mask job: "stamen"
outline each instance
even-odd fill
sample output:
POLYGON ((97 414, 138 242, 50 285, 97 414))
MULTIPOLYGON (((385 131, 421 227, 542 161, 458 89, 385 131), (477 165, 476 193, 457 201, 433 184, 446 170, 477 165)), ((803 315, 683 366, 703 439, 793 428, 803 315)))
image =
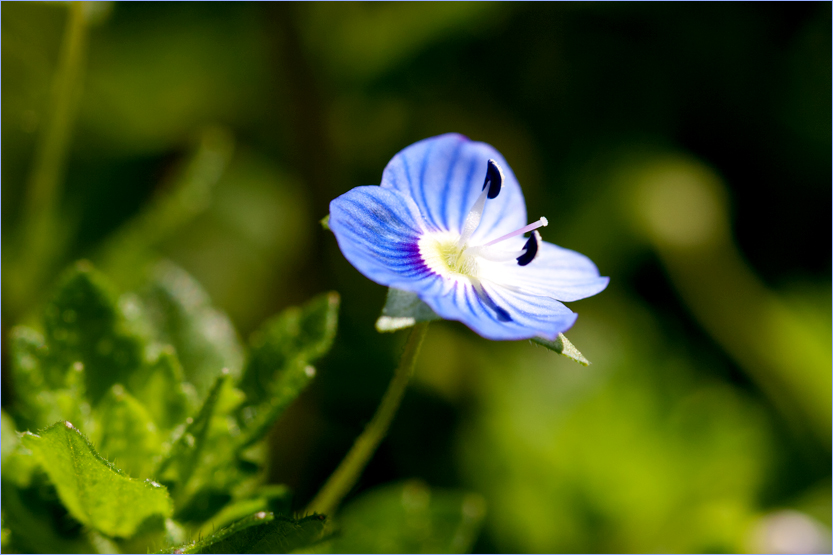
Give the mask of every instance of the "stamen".
POLYGON ((489 191, 488 196, 489 199, 493 199, 497 197, 501 189, 503 181, 503 175, 501 169, 493 159, 487 161, 487 172, 483 187, 483 191, 488 188, 489 191))
POLYGON ((512 237, 523 234, 530 231, 534 230, 540 227, 544 227, 548 225, 548 221, 545 217, 541 217, 539 220, 510 233, 500 237, 487 243, 483 246, 487 247, 512 237))
POLYGON ((472 257, 479 257, 490 261, 499 262, 505 262, 515 260, 521 266, 527 265, 535 259, 539 250, 538 244, 543 240, 537 230, 533 230, 532 235, 520 250, 510 251, 499 250, 485 246, 480 246, 470 247, 465 250, 466 254, 472 257))
POLYGON ((540 233, 535 229, 523 248, 526 252, 517 258, 518 265, 522 266, 526 266, 535 259, 538 253, 539 249, 538 245, 541 240, 540 233))
POLYGON ((486 199, 493 199, 497 197, 501 189, 503 181, 503 176, 502 171, 495 161, 491 159, 487 163, 487 171, 483 187, 482 192, 471 208, 470 212, 466 216, 458 243, 458 247, 462 248, 477 228, 481 220, 485 204, 486 199))
POLYGON ((505 251, 482 246, 470 247, 465 250, 466 255, 474 257, 478 257, 495 262, 505 262, 517 259, 520 256, 525 254, 525 249, 521 249, 514 251, 505 251))

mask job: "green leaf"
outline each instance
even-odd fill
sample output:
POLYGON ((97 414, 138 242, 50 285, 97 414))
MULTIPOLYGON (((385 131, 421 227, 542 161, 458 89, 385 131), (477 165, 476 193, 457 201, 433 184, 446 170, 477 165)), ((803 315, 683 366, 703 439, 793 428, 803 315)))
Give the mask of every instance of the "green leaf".
POLYGON ((242 450, 264 437, 274 423, 286 409, 308 385, 314 377, 316 372, 313 366, 305 364, 303 360, 291 362, 290 368, 285 368, 275 380, 271 387, 272 395, 259 404, 246 406, 240 412, 240 419, 243 431, 237 444, 238 450, 242 450))
POLYGON ((247 516, 263 511, 286 515, 290 514, 291 493, 288 487, 283 485, 270 484, 258 487, 253 494, 245 498, 236 500, 226 506, 209 520, 200 527, 200 535, 207 535, 215 530, 220 529, 247 516))
POLYGON ((186 272, 172 263, 164 262, 157 265, 153 273, 153 281, 145 297, 148 315, 158 333, 157 341, 173 345, 184 370, 186 379, 193 384, 201 397, 205 395, 225 367, 233 378, 239 377, 243 362, 243 351, 235 330, 227 316, 211 306, 209 297, 199 284, 186 272))
POLYGON ((152 471, 161 452, 162 444, 160 433, 144 406, 127 392, 122 385, 117 384, 112 387, 99 406, 98 413, 100 430, 97 443, 101 452, 105 454, 108 460, 116 462, 123 471, 134 478, 151 478, 152 471))
POLYGON ((265 323, 251 338, 251 354, 240 386, 253 404, 262 401, 271 395, 275 378, 293 362, 300 360, 313 362, 329 350, 336 332, 338 309, 340 300, 337 293, 331 292, 316 297, 301 307, 292 307, 265 323))
POLYGON ((149 355, 150 360, 147 371, 133 375, 129 383, 129 388, 134 395, 145 407, 155 423, 161 430, 169 430, 185 420, 195 406, 196 392, 189 383, 183 382, 184 376, 183 371, 175 352, 171 346, 165 346, 149 355))
POLYGON ((55 487, 62 502, 72 516, 82 523, 111 537, 130 537, 141 527, 147 528, 157 524, 162 527, 165 517, 169 516, 172 508, 166 489, 158 484, 148 481, 143 482, 129 478, 98 454, 83 434, 68 422, 59 422, 41 431, 39 435, 28 433, 23 434, 21 441, 35 456, 55 487))
POLYGON ((185 427, 174 442, 168 454, 161 462, 156 472, 157 476, 163 481, 176 484, 175 492, 183 489, 193 474, 194 469, 198 463, 200 452, 204 447, 212 417, 217 409, 222 391, 229 381, 229 375, 222 375, 216 379, 207 397, 195 418, 187 418, 185 427))
POLYGON ((263 437, 271 425, 308 384, 314 376, 315 370, 310 364, 325 354, 330 348, 336 332, 338 311, 340 299, 337 293, 332 292, 318 296, 301 307, 290 308, 268 322, 252 336, 250 358, 240 385, 247 396, 248 402, 239 414, 244 432, 239 443, 242 448, 263 437))
POLYGON ((44 316, 47 343, 55 363, 45 377, 47 382, 54 388, 61 386, 66 372, 78 361, 84 365, 87 393, 90 401, 95 405, 114 383, 123 383, 142 363, 142 342, 127 329, 123 318, 117 307, 115 294, 104 277, 93 269, 89 263, 83 261, 76 264, 62 279, 53 297, 47 305, 44 316))
POLYGON ((67 420, 74 421, 87 429, 93 429, 95 425, 92 415, 90 404, 87 400, 86 389, 86 370, 84 364, 76 361, 64 375, 64 387, 50 392, 42 392, 40 397, 49 399, 58 418, 51 420, 53 422, 57 420, 67 420))
POLYGON ((45 378, 43 374, 43 361, 46 357, 47 351, 43 336, 33 329, 23 326, 12 327, 9 337, 9 346, 11 354, 12 375, 15 385, 15 397, 23 402, 29 402, 36 397, 37 393, 46 387, 45 378))
POLYGON ((155 474, 165 483, 170 485, 177 507, 177 517, 189 520, 202 520, 209 517, 230 500, 229 489, 243 478, 238 465, 235 446, 239 431, 233 415, 245 396, 232 385, 231 377, 226 373, 218 378, 196 417, 187 419, 171 449, 155 474))
POLYGON ((30 428, 37 429, 57 419, 48 420, 48 415, 54 411, 54 405, 46 399, 41 397, 40 393, 48 388, 44 373, 44 360, 47 355, 47 349, 42 335, 34 330, 23 326, 19 326, 12 329, 9 335, 9 340, 11 380, 14 385, 14 399, 13 410, 18 422, 24 428, 30 428))
POLYGON ((68 367, 51 355, 42 337, 38 332, 22 326, 13 329, 10 335, 11 367, 12 378, 15 388, 15 400, 12 410, 21 428, 36 429, 42 428, 58 420, 73 420, 87 426, 90 422, 90 409, 85 392, 85 370, 83 362, 77 361, 68 367), (50 384, 46 378, 48 368, 52 368, 50 374, 54 383, 50 384))
POLYGON ((17 447, 19 443, 18 437, 15 431, 15 427, 14 422, 10 416, 3 410, 0 414, 0 459, 4 465, 7 458, 17 447))
POLYGON ((2 429, 0 433, 2 444, 2 479, 19 487, 25 487, 30 484, 35 465, 33 458, 27 454, 20 444, 19 437, 16 431, 15 424, 11 417, 3 410, 2 415, 2 429))
POLYGON ((388 288, 386 303, 376 323, 376 329, 380 332, 391 332, 410 327, 418 323, 441 319, 437 314, 414 293, 392 288, 388 288))
POLYGON ((338 553, 461 553, 469 551, 475 540, 485 514, 485 501, 478 495, 452 491, 431 490, 420 482, 410 481, 403 484, 392 484, 372 490, 348 505, 339 515, 338 522, 339 530, 325 546, 329 552, 338 553))
POLYGON ((559 334, 555 341, 551 341, 537 337, 530 340, 548 349, 564 356, 584 366, 590 365, 590 361, 585 358, 563 334, 559 334))
POLYGON ((165 551, 169 553, 203 553, 207 554, 222 553, 289 553, 311 545, 321 539, 327 518, 323 515, 313 515, 299 519, 283 516, 277 516, 270 512, 258 512, 223 529, 208 538, 174 549, 165 551))

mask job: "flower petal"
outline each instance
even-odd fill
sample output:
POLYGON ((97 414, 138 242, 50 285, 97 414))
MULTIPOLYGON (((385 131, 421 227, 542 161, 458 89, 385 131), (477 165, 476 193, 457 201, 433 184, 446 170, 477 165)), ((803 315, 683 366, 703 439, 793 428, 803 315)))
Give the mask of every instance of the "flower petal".
POLYGON ((582 299, 596 294, 604 290, 609 281, 609 277, 601 277, 595 264, 587 257, 577 252, 546 242, 540 242, 538 256, 526 266, 485 261, 480 264, 481 270, 480 274, 483 279, 541 298, 549 298, 566 302, 582 299))
POLYGON ((418 241, 424 226, 417 207, 409 198, 395 191, 375 186, 362 186, 353 189, 330 202, 329 226, 335 235, 340 249, 349 262, 367 277, 380 284, 414 291, 427 288, 419 282, 425 279, 436 280, 437 276, 426 267, 419 254, 418 241), (411 284, 408 288, 401 284, 411 284))
POLYGON ((457 280, 446 294, 440 296, 420 295, 421 299, 443 318, 460 321, 485 338, 493 340, 519 340, 540 336, 552 340, 572 326, 578 316, 559 302, 548 298, 541 299, 513 292, 505 288, 484 282, 483 286, 491 301, 487 302, 478 295, 472 283, 467 280, 457 280), (493 303, 505 312, 500 314, 488 305, 493 303), (511 321, 506 321, 507 313, 511 321))
POLYGON ((511 169, 501 154, 488 144, 472 141, 461 135, 451 133, 423 140, 409 146, 394 156, 384 170, 381 184, 383 188, 394 189, 413 199, 430 229, 460 233, 466 216, 481 192, 486 175, 488 159, 493 159, 500 165, 504 176, 503 186, 497 198, 487 201, 480 224, 470 240, 476 244, 512 231, 526 224, 526 210, 520 186, 511 169))

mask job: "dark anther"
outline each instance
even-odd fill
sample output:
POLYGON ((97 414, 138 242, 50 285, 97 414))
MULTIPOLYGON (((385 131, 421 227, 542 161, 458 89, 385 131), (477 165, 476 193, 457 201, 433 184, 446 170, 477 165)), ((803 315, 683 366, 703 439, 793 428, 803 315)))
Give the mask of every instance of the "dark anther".
POLYGON ((490 159, 487 164, 487 172, 482 190, 485 190, 488 186, 489 190, 487 194, 487 199, 493 199, 497 197, 501 189, 503 181, 503 176, 502 171, 494 160, 490 159))
POLYGON ((519 266, 524 266, 528 264, 533 260, 534 260, 538 252, 538 242, 540 238, 538 231, 534 231, 524 246, 524 253, 516 259, 519 266))

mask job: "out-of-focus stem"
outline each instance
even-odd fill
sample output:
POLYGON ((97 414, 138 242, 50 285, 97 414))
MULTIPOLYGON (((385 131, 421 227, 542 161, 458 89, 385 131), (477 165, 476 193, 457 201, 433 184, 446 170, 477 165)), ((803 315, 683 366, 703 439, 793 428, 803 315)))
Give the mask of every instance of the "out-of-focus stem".
POLYGON ((830 351, 815 329, 809 326, 759 280, 743 259, 732 239, 725 189, 719 177, 701 164, 680 157, 656 161, 639 172, 635 189, 636 213, 641 216, 640 226, 657 251, 675 286, 693 314, 708 332, 762 389, 789 420, 799 429, 812 431, 819 443, 829 449, 831 429, 830 415, 831 399, 830 351))
POLYGON ((427 331, 428 322, 416 324, 412 330, 406 345, 403 355, 379 407, 371 421, 355 442, 352 448, 307 508, 307 512, 315 512, 325 514, 332 514, 355 483, 386 433, 395 415, 413 371, 420 348, 427 331))
POLYGON ((25 208, 29 218, 54 208, 66 159, 74 108, 76 102, 86 42, 86 23, 83 2, 72 2, 69 7, 69 14, 52 91, 46 128, 38 145, 33 168, 28 185, 25 208))
POLYGON ((88 24, 85 2, 71 2, 68 7, 69 12, 50 98, 45 127, 36 146, 33 165, 25 195, 22 222, 22 235, 18 244, 15 277, 15 286, 10 299, 16 309, 23 308, 50 269, 49 265, 64 241, 59 232, 57 208, 67 157, 73 120, 78 99, 85 55, 88 24))

